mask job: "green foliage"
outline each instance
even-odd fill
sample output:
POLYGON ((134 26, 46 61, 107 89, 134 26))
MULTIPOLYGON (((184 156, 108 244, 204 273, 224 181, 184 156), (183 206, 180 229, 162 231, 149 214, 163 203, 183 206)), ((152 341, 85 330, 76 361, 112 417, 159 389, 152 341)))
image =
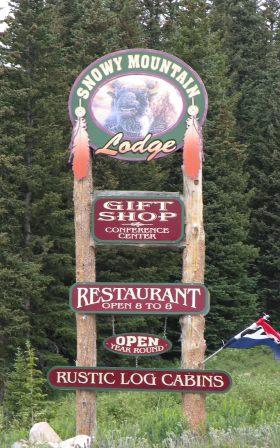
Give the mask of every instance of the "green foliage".
MULTIPOLYGON (((0 331, 1 385, 11 366, 16 347, 22 346, 27 335, 40 355, 40 367, 45 370, 55 364, 73 363, 75 359, 75 334, 74 317, 68 306, 68 288, 74 281, 74 233, 72 199, 72 175, 67 165, 71 129, 67 116, 67 100, 72 82, 84 67, 105 53, 131 47, 150 47, 168 51, 183 59, 201 75, 209 95, 209 114, 204 130, 205 153, 204 187, 206 243, 206 283, 211 293, 211 310, 207 319, 207 344, 213 347, 253 321, 263 307, 274 315, 276 328, 279 322, 279 194, 279 69, 280 39, 278 1, 262 2, 262 6, 255 0, 214 0, 117 0, 16 0, 11 3, 11 12, 0 48, 2 76, 0 94, 1 118, 0 237, 1 248, 0 263, 0 331)), ((152 282, 174 282, 181 279, 181 251, 152 249, 97 248, 97 281, 152 282)), ((93 157, 95 189, 182 191, 181 156, 179 152, 167 158, 147 164, 131 164, 107 158, 93 157)), ((139 330, 162 333, 163 317, 116 318, 116 330, 121 331, 139 330)), ((131 365, 134 361, 106 353, 101 346, 102 339, 111 333, 110 317, 99 317, 98 321, 99 363, 131 365)), ((168 333, 175 349, 172 354, 142 362, 154 365, 164 363, 173 356, 178 359, 180 330, 178 319, 169 318, 168 333)))
POLYGON ((246 170, 248 174, 248 185, 251 191, 251 199, 249 204, 251 213, 249 240, 253 245, 259 249, 259 257, 256 267, 252 266, 251 275, 258 277, 257 291, 260 303, 265 310, 273 315, 275 319, 279 320, 280 310, 277 298, 279 294, 279 218, 276 211, 279 207, 279 150, 278 146, 279 138, 279 106, 278 93, 280 84, 279 71, 279 1, 259 2, 255 0, 235 1, 215 0, 212 15, 214 26, 218 31, 222 41, 223 48, 228 57, 229 65, 229 72, 232 82, 231 92, 238 94, 237 106, 235 111, 236 125, 236 131, 239 141, 246 144, 247 150, 246 170))
MULTIPOLYGON (((182 448, 187 446, 191 448, 210 447, 241 447, 278 448, 280 437, 279 407, 280 391, 278 386, 279 378, 279 361, 274 361, 270 349, 257 348, 245 350, 226 349, 206 364, 208 369, 226 370, 231 374, 233 382, 231 390, 224 394, 207 394, 208 428, 206 438, 196 438, 189 432, 181 411, 181 395, 176 393, 108 392, 98 393, 98 431, 96 448, 143 448, 182 448)), ((75 432, 75 395, 71 392, 59 392, 50 407, 56 410, 49 422, 63 440, 72 436, 75 432)), ((11 428, 1 437, 11 442, 19 438, 19 434, 11 428)), ((20 437, 26 437, 26 433, 21 433, 20 437)))
POLYGON ((22 259, 19 255, 13 254, 5 248, 0 255, 0 281, 4 286, 2 293, 2 299, 0 302, 0 319, 1 323, 0 330, 0 356, 1 360, 0 375, 0 384, 3 384, 6 374, 9 369, 9 363, 14 357, 15 347, 19 346, 23 346, 27 336, 31 331, 29 318, 30 312, 26 304, 40 299, 48 281, 48 277, 42 275, 41 268, 39 264, 22 259))
MULTIPOLYGON (((248 241, 250 211, 249 206, 250 195, 247 191, 248 177, 245 170, 245 165, 247 156, 246 147, 238 141, 236 130, 237 124, 235 117, 238 95, 232 94, 233 82, 227 75, 230 67, 228 58, 221 44, 219 33, 213 30, 214 24, 212 15, 208 14, 209 4, 202 0, 182 1, 177 16, 177 26, 173 34, 167 35, 166 44, 168 49, 185 60, 200 73, 205 84, 209 99, 209 109, 204 130, 205 161, 204 166, 204 192, 206 243, 206 278, 205 282, 211 293, 211 310, 207 318, 207 342, 210 347, 219 344, 221 339, 229 337, 249 321, 255 318, 257 312, 256 279, 249 273, 258 253, 248 241)), ((170 160, 169 173, 176 173, 176 189, 180 188, 181 178, 179 171, 180 162, 179 157, 170 160)))
POLYGON ((70 347, 74 340, 74 331, 71 316, 64 298, 67 293, 66 283, 73 281, 74 265, 74 254, 71 193, 71 177, 67 167, 67 155, 64 134, 68 134, 68 125, 65 115, 60 113, 58 103, 66 104, 68 86, 64 69, 61 65, 61 46, 56 33, 54 15, 54 10, 42 1, 12 1, 12 15, 8 19, 9 26, 2 36, 2 45, 1 49, 4 75, 1 88, 2 119, 0 124, 3 145, 2 156, 4 163, 0 184, 3 205, 1 209, 3 250, 1 262, 5 265, 1 280, 0 306, 6 311, 0 317, 5 329, 4 344, 6 353, 4 357, 8 367, 12 359, 12 354, 20 343, 20 334, 16 341, 17 333, 25 334, 40 351, 40 361, 42 366, 51 363, 63 362, 65 353, 74 352, 70 347), (13 322, 18 314, 22 321, 13 337, 13 322), (15 316, 11 319, 7 318, 9 314, 15 316))
POLYGON ((46 382, 41 371, 36 368, 37 360, 35 352, 28 340, 24 352, 19 348, 17 350, 13 369, 8 376, 4 399, 4 423, 6 427, 14 426, 28 428, 38 421, 43 419, 46 415, 46 395, 43 391, 46 382))
MULTIPOLYGON (((208 435, 214 446, 219 443, 223 448, 229 440, 233 444, 234 440, 240 440, 243 435, 245 441, 256 440, 260 437, 260 446, 276 430, 275 441, 273 447, 277 446, 276 439, 279 443, 279 409, 280 391, 278 387, 279 366, 268 349, 257 348, 248 350, 239 350, 229 349, 225 350, 207 364, 208 369, 220 369, 230 372, 233 382, 231 390, 224 394, 207 394, 208 430, 208 435)), ((179 444, 180 439, 186 442, 189 435, 183 436, 187 428, 181 412, 181 394, 165 393, 143 393, 131 392, 123 393, 119 392, 111 393, 98 393, 98 428, 100 447, 120 446, 128 439, 128 447, 141 446, 141 442, 149 447, 158 448, 164 446, 163 441, 170 439, 179 444)), ((65 397, 61 399, 61 405, 55 419, 50 422, 58 433, 68 437, 74 430, 74 408, 72 421, 66 410, 72 408, 74 397, 67 393, 65 397), (68 423, 63 423, 66 414, 68 423)))
POLYGON ((151 444, 147 438, 130 436, 124 437, 120 437, 117 431, 110 435, 99 439, 94 447, 99 448, 187 448, 253 448, 263 448, 264 446, 268 448, 278 448, 280 439, 280 430, 278 425, 269 425, 259 427, 258 429, 250 427, 246 428, 223 430, 212 430, 209 435, 205 437, 196 436, 189 431, 184 432, 179 436, 171 431, 165 440, 157 444, 151 444))
POLYGON ((214 35, 211 47, 205 60, 205 77, 210 103, 208 120, 205 129, 205 163, 204 167, 205 203, 206 255, 206 284, 210 287, 211 297, 211 311, 208 317, 208 336, 210 340, 210 345, 219 338, 228 338, 257 315, 256 279, 250 274, 251 267, 255 262, 258 253, 252 244, 248 244, 249 224, 250 213, 249 208, 250 195, 247 191, 248 177, 245 170, 246 156, 246 147, 238 142, 236 135, 236 122, 234 116, 236 108, 236 98, 229 95, 231 83, 226 77, 228 66, 228 61, 214 35))

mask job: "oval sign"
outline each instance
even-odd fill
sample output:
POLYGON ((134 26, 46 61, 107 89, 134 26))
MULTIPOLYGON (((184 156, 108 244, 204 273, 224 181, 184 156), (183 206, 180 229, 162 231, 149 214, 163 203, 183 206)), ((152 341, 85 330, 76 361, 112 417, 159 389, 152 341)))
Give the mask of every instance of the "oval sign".
POLYGON ((196 106, 196 116, 201 125, 205 121, 207 110, 207 94, 204 86, 198 74, 183 61, 172 55, 160 51, 148 49, 129 49, 115 52, 104 56, 91 63, 77 78, 71 90, 69 101, 69 113, 73 126, 82 110, 85 117, 90 144, 96 154, 105 155, 118 159, 135 162, 140 161, 149 161, 162 157, 167 156, 182 147, 186 128, 186 122, 190 117, 190 106, 196 106))
POLYGON ((172 348, 172 343, 168 339, 158 336, 152 334, 140 333, 122 333, 124 334, 115 335, 108 338, 104 341, 104 345, 105 349, 117 354, 128 356, 153 356, 157 355, 162 354, 168 351, 172 348))

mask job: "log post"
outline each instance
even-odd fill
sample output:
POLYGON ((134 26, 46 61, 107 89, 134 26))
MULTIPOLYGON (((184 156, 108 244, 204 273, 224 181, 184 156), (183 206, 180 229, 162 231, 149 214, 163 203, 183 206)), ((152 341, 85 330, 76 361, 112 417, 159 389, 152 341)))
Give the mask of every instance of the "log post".
MULTIPOLYGON (((89 173, 87 177, 79 181, 74 178, 74 189, 73 193, 75 220, 76 272, 76 282, 96 281, 95 258, 95 252, 90 233, 90 224, 92 192, 93 188, 92 171, 92 167, 90 162, 89 173)), ((96 366, 97 361, 96 340, 96 319, 95 315, 85 315, 76 313, 77 345, 77 357, 76 364, 79 366, 96 366)), ((96 393, 92 391, 78 391, 76 393, 76 435, 80 434, 92 436, 96 425, 96 393)))
MULTIPOLYGON (((184 199, 186 211, 186 245, 183 252, 183 271, 182 282, 204 282, 205 258, 205 237, 203 221, 202 173, 200 169, 199 178, 194 181, 190 179, 183 173, 184 193, 184 199)), ((195 368, 203 368, 204 357, 206 346, 204 336, 205 320, 203 316, 182 316, 180 320, 182 336, 182 343, 181 366, 184 369, 195 368)), ((197 433, 206 431, 206 419, 205 398, 205 394, 183 394, 183 411, 187 418, 190 430, 197 433)))

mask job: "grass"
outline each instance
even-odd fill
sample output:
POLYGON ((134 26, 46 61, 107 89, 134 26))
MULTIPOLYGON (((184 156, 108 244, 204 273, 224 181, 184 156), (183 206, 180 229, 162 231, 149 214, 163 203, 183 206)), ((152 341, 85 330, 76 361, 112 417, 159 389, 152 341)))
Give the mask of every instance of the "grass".
MULTIPOLYGON (((259 348, 248 350, 225 350, 207 364, 207 368, 225 370, 231 374, 233 381, 233 385, 230 391, 224 394, 212 394, 207 396, 208 426, 206 437, 197 439, 189 432, 181 410, 181 395, 176 393, 104 392, 98 394, 98 430, 96 448, 199 448, 217 447, 225 448, 229 447, 240 448, 254 447, 271 448, 280 448, 280 390, 279 383, 280 363, 275 361, 271 353, 265 349, 259 348)), ((71 437, 75 434, 75 395, 70 392, 60 392, 58 398, 53 401, 49 422, 63 439, 71 437)), ((11 442, 27 437, 27 430, 16 431, 12 428, 0 436, 0 448, 11 447, 11 442)))

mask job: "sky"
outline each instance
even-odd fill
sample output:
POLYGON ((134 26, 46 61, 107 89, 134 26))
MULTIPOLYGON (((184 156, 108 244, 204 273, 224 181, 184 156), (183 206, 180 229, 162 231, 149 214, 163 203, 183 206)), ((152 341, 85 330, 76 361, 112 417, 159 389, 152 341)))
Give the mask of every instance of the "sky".
MULTIPOLYGON (((7 15, 9 10, 8 4, 8 0, 0 0, 0 20, 4 20, 7 15)), ((5 24, 0 24, 0 31, 2 31, 6 28, 5 24)))

